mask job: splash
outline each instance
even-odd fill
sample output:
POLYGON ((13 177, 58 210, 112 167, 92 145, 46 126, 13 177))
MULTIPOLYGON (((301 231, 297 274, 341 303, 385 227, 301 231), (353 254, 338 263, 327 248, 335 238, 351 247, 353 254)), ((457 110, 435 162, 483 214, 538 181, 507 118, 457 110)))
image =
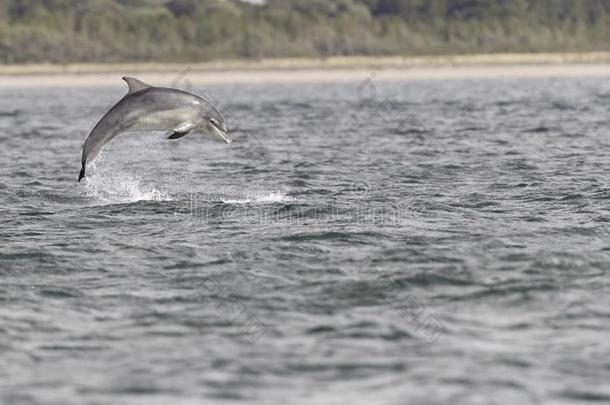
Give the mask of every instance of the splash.
POLYGON ((158 189, 152 184, 143 182, 137 175, 118 173, 112 174, 107 173, 85 177, 83 186, 86 196, 95 200, 103 205, 111 204, 130 203, 140 201, 170 201, 173 199, 168 191, 158 189))

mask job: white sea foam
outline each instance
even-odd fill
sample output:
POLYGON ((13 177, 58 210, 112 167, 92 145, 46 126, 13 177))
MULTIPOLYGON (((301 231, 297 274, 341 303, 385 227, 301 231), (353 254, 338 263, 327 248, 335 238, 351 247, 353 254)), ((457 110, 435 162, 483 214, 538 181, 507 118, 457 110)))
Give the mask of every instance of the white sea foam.
POLYGON ((290 202, 296 200, 292 197, 288 196, 285 192, 272 192, 270 193, 263 193, 250 195, 245 198, 229 199, 221 199, 224 203, 231 204, 242 204, 265 203, 269 203, 290 202))

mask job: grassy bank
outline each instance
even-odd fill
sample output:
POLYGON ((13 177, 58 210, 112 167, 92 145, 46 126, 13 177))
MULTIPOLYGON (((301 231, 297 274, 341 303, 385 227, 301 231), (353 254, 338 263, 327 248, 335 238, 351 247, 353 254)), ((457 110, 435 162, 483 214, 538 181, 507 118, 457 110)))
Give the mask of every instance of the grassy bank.
POLYGON ((0 0, 0 62, 8 64, 39 63, 136 63, 156 61, 165 63, 230 59, 307 58, 364 55, 379 57, 398 55, 410 56, 485 53, 517 53, 610 51, 610 2, 606 0, 268 0, 259 6, 236 0, 0 0))

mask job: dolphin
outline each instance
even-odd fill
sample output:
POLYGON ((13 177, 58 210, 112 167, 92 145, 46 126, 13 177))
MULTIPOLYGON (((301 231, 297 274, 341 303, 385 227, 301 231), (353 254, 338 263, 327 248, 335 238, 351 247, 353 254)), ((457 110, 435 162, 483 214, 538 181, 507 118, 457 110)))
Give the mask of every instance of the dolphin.
POLYGON ((107 112, 95 126, 85 141, 83 148, 80 173, 78 181, 85 177, 86 165, 95 159, 102 147, 119 134, 130 131, 169 131, 168 139, 179 139, 192 131, 210 135, 220 141, 230 143, 226 121, 217 109, 209 102, 203 98, 185 91, 176 89, 151 86, 141 81, 131 77, 122 77, 128 86, 128 93, 107 112))

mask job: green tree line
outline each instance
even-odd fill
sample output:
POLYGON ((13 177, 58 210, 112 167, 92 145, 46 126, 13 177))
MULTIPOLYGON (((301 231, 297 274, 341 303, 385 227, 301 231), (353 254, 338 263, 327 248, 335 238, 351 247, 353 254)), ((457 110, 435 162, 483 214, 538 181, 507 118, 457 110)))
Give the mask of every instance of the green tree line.
POLYGON ((293 57, 321 57, 345 55, 423 55, 504 52, 538 52, 610 50, 610 0, 266 0, 262 6, 236 0, 0 0, 0 63, 136 62, 141 61, 177 62, 235 58, 293 57))

